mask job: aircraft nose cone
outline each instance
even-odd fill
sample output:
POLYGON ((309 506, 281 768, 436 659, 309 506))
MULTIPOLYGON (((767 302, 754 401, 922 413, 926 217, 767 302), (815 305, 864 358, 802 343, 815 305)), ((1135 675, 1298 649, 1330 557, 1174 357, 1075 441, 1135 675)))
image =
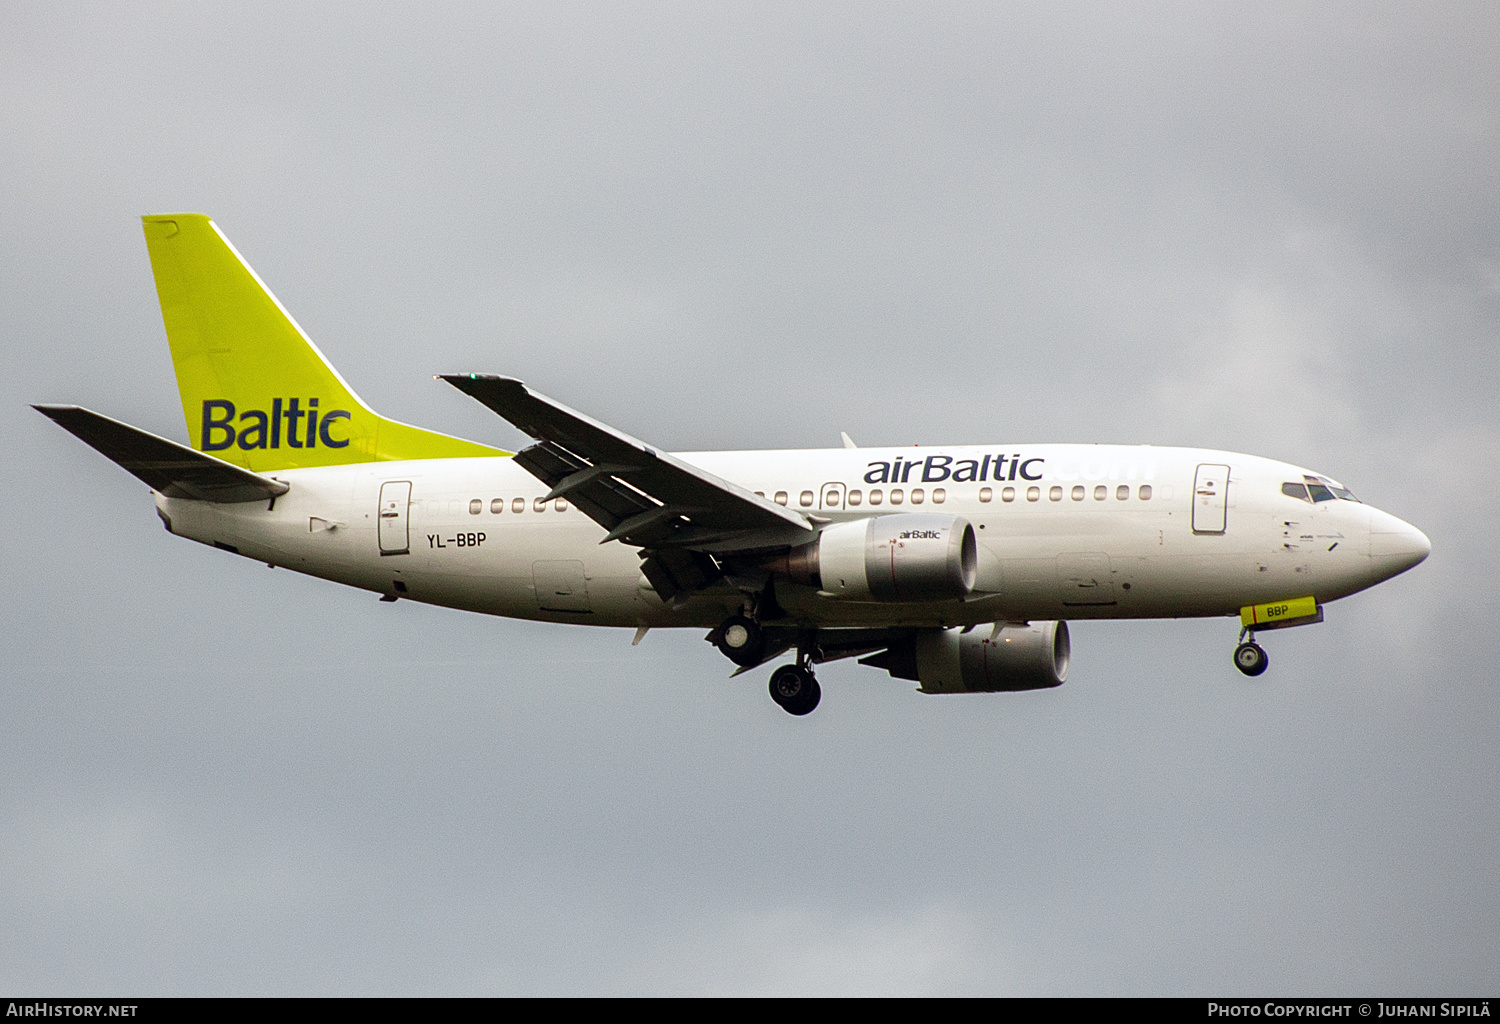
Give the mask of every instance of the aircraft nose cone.
POLYGON ((1393 576, 1420 564, 1431 552, 1431 543, 1428 537, 1420 530, 1394 516, 1372 509, 1370 544, 1370 554, 1375 567, 1385 577, 1393 576))

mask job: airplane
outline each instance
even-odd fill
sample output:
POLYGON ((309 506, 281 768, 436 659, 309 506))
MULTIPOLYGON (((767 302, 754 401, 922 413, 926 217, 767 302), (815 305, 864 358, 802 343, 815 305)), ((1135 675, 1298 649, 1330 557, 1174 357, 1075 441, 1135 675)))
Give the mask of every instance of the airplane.
POLYGON ((822 698, 813 666, 850 657, 936 695, 1054 688, 1066 681, 1072 656, 1068 620, 1240 617, 1233 662, 1247 677, 1263 674, 1270 662, 1257 633, 1322 622, 1326 604, 1373 586, 1423 562, 1432 546, 1420 529, 1361 501, 1335 479, 1301 466, 1228 451, 1142 445, 994 444, 859 449, 845 433, 840 449, 668 453, 503 376, 475 373, 440 375, 534 440, 516 454, 383 418, 361 401, 210 218, 199 213, 144 216, 143 225, 191 444, 181 445, 76 405, 33 406, 146 484, 168 532, 237 555, 377 593, 383 602, 406 600, 530 620, 635 629, 633 645, 654 628, 698 628, 743 674, 794 652, 769 674, 770 696, 787 713, 806 716, 822 698))

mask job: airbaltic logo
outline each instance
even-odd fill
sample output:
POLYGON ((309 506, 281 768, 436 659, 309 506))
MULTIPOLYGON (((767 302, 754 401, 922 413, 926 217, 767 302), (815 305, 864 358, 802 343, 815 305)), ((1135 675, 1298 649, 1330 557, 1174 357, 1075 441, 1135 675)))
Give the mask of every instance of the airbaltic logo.
POLYGON ((236 445, 245 450, 281 447, 283 439, 290 448, 316 448, 320 440, 325 448, 343 448, 349 444, 348 437, 335 437, 329 432, 342 420, 350 420, 351 413, 343 409, 319 414, 317 398, 307 398, 307 408, 302 408, 298 398, 275 398, 269 413, 252 408, 239 414, 236 428, 236 405, 228 400, 204 400, 202 407, 201 445, 203 451, 220 451, 236 445))
POLYGON ((956 461, 948 455, 931 455, 920 461, 903 461, 900 457, 891 463, 881 461, 869 463, 864 479, 865 483, 912 483, 911 476, 914 468, 921 467, 920 483, 932 483, 950 480, 954 482, 1015 480, 1019 477, 1028 481, 1042 479, 1042 470, 1032 468, 1045 462, 1043 458, 1022 459, 1020 454, 996 457, 986 454, 982 460, 965 459, 956 461))

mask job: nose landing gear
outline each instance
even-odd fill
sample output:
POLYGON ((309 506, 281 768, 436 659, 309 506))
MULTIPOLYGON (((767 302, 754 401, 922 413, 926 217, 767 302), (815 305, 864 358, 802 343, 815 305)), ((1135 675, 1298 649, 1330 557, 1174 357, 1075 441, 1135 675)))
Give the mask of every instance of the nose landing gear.
POLYGON ((1255 677, 1265 672, 1269 663, 1268 655, 1262 647, 1255 641, 1253 632, 1242 629, 1240 636, 1241 641, 1235 649, 1233 657, 1235 665, 1246 676, 1255 677))
POLYGON ((779 706, 792 715, 801 716, 808 714, 816 708, 821 698, 821 690, 810 668, 799 664, 781 666, 772 673, 769 685, 770 696, 779 706))

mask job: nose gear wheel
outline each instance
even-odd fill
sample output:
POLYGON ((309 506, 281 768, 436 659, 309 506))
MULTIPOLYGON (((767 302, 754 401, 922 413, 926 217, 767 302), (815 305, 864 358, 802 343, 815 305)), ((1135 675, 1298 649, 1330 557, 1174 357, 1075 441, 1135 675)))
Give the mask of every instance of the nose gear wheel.
POLYGON ((1237 668, 1246 675, 1252 677, 1258 676, 1266 671, 1269 663, 1268 655, 1260 645, 1251 640, 1237 645, 1234 654, 1234 661, 1237 668))

